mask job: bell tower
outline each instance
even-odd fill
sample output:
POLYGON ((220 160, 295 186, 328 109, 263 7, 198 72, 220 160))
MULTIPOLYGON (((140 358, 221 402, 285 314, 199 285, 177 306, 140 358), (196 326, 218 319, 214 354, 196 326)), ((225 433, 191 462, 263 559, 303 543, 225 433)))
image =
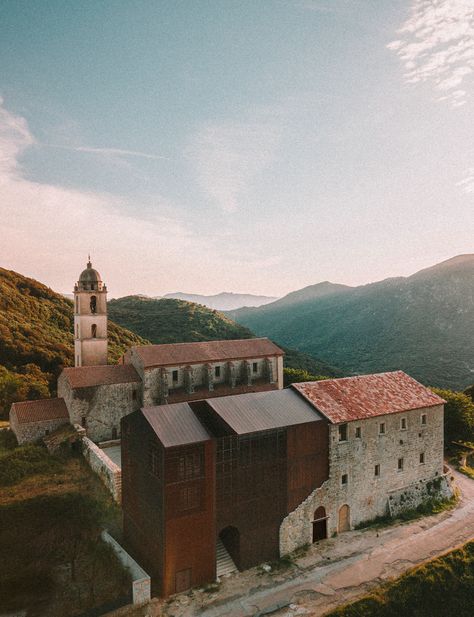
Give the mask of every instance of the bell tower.
POLYGON ((89 255, 89 260, 86 268, 80 275, 79 279, 74 288, 74 333, 75 367, 107 364, 107 289, 103 282, 99 273, 92 266, 89 255))

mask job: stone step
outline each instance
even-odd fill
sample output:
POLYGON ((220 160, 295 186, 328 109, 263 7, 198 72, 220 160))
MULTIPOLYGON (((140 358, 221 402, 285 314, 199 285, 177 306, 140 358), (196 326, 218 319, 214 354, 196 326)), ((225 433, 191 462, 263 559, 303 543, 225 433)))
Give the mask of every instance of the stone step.
POLYGON ((217 577, 227 576, 233 573, 238 571, 236 566, 228 552, 220 539, 218 539, 216 549, 216 569, 217 577))

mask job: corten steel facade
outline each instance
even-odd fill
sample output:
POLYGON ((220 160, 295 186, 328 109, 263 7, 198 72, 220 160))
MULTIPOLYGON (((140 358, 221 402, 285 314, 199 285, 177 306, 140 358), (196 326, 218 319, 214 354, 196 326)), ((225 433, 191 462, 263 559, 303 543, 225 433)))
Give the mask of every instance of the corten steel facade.
POLYGON ((279 557, 279 528, 285 516, 328 477, 328 424, 316 411, 311 409, 296 393, 285 391, 278 393, 288 407, 288 418, 278 411, 272 412, 272 393, 230 397, 226 399, 228 406, 245 396, 249 412, 268 414, 256 425, 250 420, 246 426, 239 418, 241 401, 235 409, 235 416, 224 419, 212 406, 212 401, 191 402, 184 407, 175 405, 153 407, 131 414, 122 420, 122 465, 124 533, 127 546, 151 575, 155 594, 166 596, 194 586, 214 581, 216 577, 216 543, 219 537, 240 570, 279 557), (174 416, 181 427, 179 434, 169 434, 174 430, 167 423, 174 416), (204 432, 189 424, 190 419, 198 421, 204 432), (291 425, 291 411, 296 413, 295 424, 291 425), (253 409, 252 402, 254 396, 260 397, 253 409))

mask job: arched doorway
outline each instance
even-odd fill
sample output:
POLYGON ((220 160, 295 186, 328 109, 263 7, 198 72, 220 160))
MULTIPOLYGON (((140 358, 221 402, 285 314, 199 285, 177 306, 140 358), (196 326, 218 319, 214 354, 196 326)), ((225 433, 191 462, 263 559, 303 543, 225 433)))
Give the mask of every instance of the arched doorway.
POLYGON ((240 569, 240 533, 237 528, 232 526, 228 526, 221 531, 219 535, 219 538, 232 559, 236 567, 240 569))
POLYGON ((339 509, 338 526, 338 532, 344 532, 350 530, 350 510, 349 505, 345 504, 339 509))
POLYGON ((327 518, 325 509, 322 505, 315 510, 314 514, 314 518, 312 522, 312 541, 313 543, 323 539, 327 539, 327 518))

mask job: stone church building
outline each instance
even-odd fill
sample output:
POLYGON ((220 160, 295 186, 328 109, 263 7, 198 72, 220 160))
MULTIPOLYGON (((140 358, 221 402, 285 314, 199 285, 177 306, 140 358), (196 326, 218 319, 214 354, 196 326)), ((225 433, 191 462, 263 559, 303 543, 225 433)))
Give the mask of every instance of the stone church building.
POLYGON ((164 597, 214 580, 227 572, 221 560, 241 570, 292 552, 297 548, 349 530, 361 522, 414 507, 429 498, 449 497, 453 492, 443 468, 443 399, 401 371, 295 384, 283 390, 283 351, 267 338, 140 346, 129 348, 118 365, 107 365, 107 288, 89 260, 74 289, 74 318, 75 368, 65 368, 58 379, 58 399, 13 403, 10 413, 11 426, 20 443, 36 441, 66 423, 79 425, 94 442, 121 438, 122 501, 125 547, 151 575, 155 593, 164 597))

